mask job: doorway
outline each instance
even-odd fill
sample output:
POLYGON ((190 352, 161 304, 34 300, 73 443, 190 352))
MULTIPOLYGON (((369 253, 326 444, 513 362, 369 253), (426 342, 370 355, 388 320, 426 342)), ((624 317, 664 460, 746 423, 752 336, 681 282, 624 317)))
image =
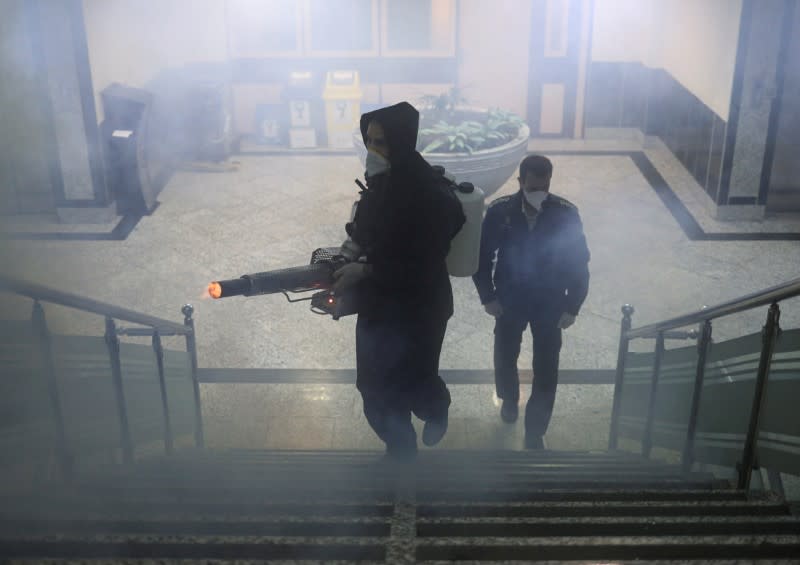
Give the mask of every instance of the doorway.
POLYGON ((584 98, 589 51, 593 0, 533 0, 532 6, 529 53, 528 119, 532 137, 583 137, 584 98))

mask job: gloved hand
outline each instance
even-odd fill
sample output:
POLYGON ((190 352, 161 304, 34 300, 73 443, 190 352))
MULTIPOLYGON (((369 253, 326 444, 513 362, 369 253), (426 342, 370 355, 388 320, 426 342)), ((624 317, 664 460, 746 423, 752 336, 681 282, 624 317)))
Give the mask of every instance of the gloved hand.
POLYGON ((360 246, 348 237, 342 244, 340 249, 342 254, 347 260, 351 261, 355 261, 359 258, 361 254, 361 250, 360 246))
POLYGON ((557 328, 564 330, 573 325, 577 317, 573 315, 566 312, 563 312, 557 324, 557 328))
POLYGON ((339 293, 352 286, 367 276, 368 272, 368 266, 366 263, 354 262, 349 262, 333 272, 333 277, 335 281, 333 285, 333 290, 334 294, 339 293))
POLYGON ((487 313, 492 316, 496 318, 502 316, 503 312, 503 308, 497 299, 495 299, 485 304, 484 303, 484 308, 487 313))

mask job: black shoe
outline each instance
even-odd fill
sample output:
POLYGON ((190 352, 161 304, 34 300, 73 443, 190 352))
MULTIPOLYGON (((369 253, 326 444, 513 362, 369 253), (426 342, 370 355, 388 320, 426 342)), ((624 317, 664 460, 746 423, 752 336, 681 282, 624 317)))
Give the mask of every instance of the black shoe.
POLYGON ((509 423, 513 423, 517 421, 518 417, 518 401, 513 401, 504 399, 502 404, 501 411, 501 417, 504 422, 509 423))
POLYGON ((537 450, 541 450, 545 449, 543 437, 538 435, 525 435, 525 449, 537 450))
POLYGON ((446 414, 443 419, 425 421, 422 433, 422 440, 425 445, 430 447, 439 443, 447 432, 448 426, 448 418, 446 414))

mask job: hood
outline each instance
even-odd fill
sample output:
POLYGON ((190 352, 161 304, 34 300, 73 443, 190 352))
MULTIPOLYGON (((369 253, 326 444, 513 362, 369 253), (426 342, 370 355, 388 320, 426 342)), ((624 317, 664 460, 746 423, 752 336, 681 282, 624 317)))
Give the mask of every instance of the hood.
POLYGON ((368 125, 373 120, 381 124, 384 130, 389 150, 389 160, 394 169, 397 165, 405 164, 416 150, 416 146, 419 123, 419 113, 409 102, 402 102, 394 105, 363 114, 360 121, 360 127, 362 138, 366 142, 366 133, 368 125))

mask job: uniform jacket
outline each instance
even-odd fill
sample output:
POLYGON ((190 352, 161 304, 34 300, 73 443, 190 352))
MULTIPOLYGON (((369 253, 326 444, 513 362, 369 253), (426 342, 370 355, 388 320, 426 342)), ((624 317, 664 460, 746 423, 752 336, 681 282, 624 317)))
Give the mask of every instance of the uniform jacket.
POLYGON ((588 263, 590 257, 577 208, 567 200, 552 194, 548 195, 536 217, 535 225, 531 231, 522 208, 522 192, 494 200, 487 210, 482 226, 479 269, 473 277, 481 302, 485 304, 495 299, 505 306, 522 306, 529 303, 535 297, 561 301, 565 312, 577 315, 587 295, 589 278, 588 263))

